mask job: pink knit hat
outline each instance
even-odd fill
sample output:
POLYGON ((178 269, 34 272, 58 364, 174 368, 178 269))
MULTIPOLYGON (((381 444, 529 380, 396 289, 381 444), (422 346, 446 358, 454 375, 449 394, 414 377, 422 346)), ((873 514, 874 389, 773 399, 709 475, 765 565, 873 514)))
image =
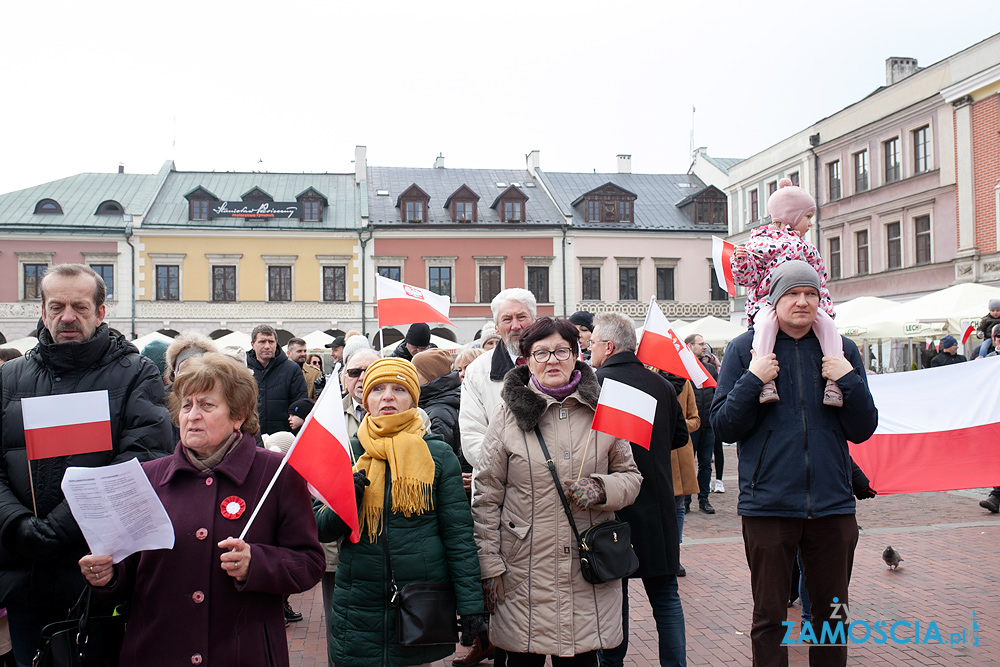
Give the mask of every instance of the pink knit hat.
POLYGON ((815 200, 802 188, 792 185, 791 180, 783 177, 778 183, 778 189, 768 198, 767 209, 772 221, 794 227, 803 217, 807 213, 816 209, 815 200))

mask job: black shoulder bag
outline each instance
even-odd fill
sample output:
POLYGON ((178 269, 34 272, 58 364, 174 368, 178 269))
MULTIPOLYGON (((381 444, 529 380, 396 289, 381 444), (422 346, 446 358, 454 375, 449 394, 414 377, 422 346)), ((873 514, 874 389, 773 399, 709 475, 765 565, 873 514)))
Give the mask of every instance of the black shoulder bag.
POLYGON ((90 616, 91 587, 86 585, 69 615, 69 620, 56 622, 46 625, 42 630, 40 647, 32 662, 33 667, 117 667, 124 639, 126 620, 125 615, 101 616, 90 616))
POLYGON ((392 567, 388 541, 388 527, 391 504, 389 489, 389 470, 386 466, 382 541, 386 566, 390 579, 390 602, 395 608, 396 642, 403 646, 418 646, 448 644, 455 644, 459 641, 457 613, 457 603, 453 582, 411 582, 398 589, 392 567))
POLYGON ((613 519, 594 524, 582 533, 578 531, 556 470, 538 425, 534 429, 556 487, 559 496, 573 532, 578 542, 582 573, 585 580, 593 584, 603 583, 627 577, 638 569, 639 563, 630 540, 630 526, 627 522, 613 519))

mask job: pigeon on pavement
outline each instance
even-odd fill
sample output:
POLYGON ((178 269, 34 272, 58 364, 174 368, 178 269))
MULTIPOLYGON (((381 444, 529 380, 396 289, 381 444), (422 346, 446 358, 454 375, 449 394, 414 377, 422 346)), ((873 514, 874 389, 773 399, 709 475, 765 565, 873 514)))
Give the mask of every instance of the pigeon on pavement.
POLYGON ((896 550, 895 551, 891 545, 886 547, 882 554, 882 558, 889 568, 894 570, 898 567, 899 563, 904 560, 896 550))

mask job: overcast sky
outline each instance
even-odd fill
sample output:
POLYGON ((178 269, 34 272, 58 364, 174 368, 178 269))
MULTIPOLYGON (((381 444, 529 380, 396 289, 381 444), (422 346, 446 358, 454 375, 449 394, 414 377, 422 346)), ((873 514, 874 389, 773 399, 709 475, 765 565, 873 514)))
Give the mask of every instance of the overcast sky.
POLYGON ((748 157, 883 86, 887 56, 915 57, 925 67, 1000 31, 1000 3, 991 0, 794 2, 605 0, 506 2, 461 1, 191 2, 5 2, 0 12, 4 33, 0 46, 0 192, 8 192, 82 172, 114 172, 122 162, 130 173, 155 173, 168 158, 181 170, 353 171, 354 145, 367 145, 370 165, 430 167, 440 151, 449 167, 523 168, 525 153, 539 148, 542 168, 549 171, 615 171, 615 154, 631 153, 636 173, 683 173, 688 167, 694 105, 694 143, 718 157, 748 157))

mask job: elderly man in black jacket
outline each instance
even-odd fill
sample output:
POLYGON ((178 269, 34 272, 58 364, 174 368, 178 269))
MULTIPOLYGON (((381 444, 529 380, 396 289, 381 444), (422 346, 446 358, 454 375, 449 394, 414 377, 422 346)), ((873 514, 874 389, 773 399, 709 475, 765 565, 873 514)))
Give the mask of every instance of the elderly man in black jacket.
MULTIPOLYGON (((679 540, 671 468, 671 450, 685 446, 688 441, 687 427, 673 387, 656 373, 645 368, 635 355, 637 344, 632 321, 618 313, 606 313, 596 316, 590 344, 592 365, 600 382, 611 379, 638 389, 654 397, 657 403, 649 449, 632 443, 632 454, 643 477, 638 497, 633 505, 618 512, 620 518, 629 522, 632 528, 632 542, 639 560, 639 568, 633 576, 641 578, 649 599, 659 635, 659 665, 686 665, 684 621, 677 583, 679 567, 679 540)), ((601 652, 601 667, 620 667, 628 650, 628 579, 624 579, 623 620, 624 640, 619 647, 601 652)))
POLYGON ((291 404, 301 399, 309 398, 301 367, 289 359, 277 344, 275 329, 267 325, 258 325, 252 330, 251 350, 247 352, 247 366, 252 371, 258 386, 258 413, 262 434, 270 434, 287 430, 288 426, 287 418, 291 404))
POLYGON ((162 379, 156 365, 117 332, 111 332, 104 322, 106 289, 103 280, 89 267, 75 263, 50 267, 41 284, 43 316, 36 347, 21 357, 0 366, 0 552, 0 597, 6 604, 16 664, 29 666, 38 646, 43 626, 64 619, 85 585, 76 561, 88 552, 87 544, 59 488, 65 469, 71 466, 98 467, 136 458, 143 462, 173 451, 169 416, 165 408, 162 379), (107 390, 112 449, 28 461, 21 402, 23 398, 107 390))

